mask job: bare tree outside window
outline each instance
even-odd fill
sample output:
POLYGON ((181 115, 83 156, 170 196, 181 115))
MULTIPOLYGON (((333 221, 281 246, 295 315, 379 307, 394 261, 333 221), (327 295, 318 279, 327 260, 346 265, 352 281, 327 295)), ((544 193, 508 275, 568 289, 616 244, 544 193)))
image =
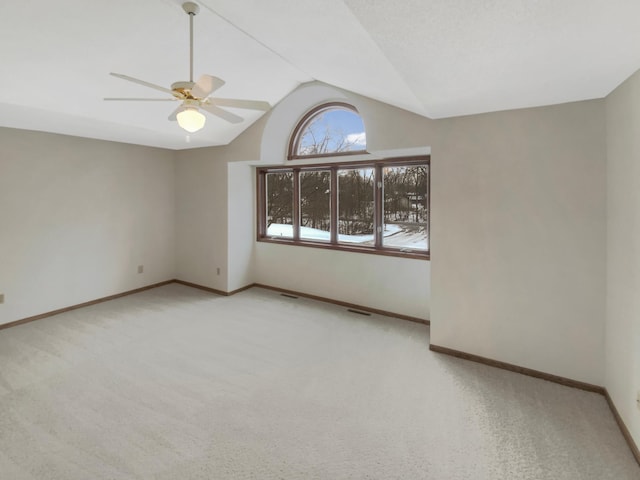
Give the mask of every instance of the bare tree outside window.
POLYGON ((266 174, 266 195, 267 209, 266 213, 267 229, 267 233, 269 236, 293 238, 293 172, 275 172, 266 174))
POLYGON ((374 170, 370 168, 358 169, 338 170, 338 238, 340 242, 353 243, 368 245, 373 245, 375 240, 374 235, 374 170))
POLYGON ((345 126, 336 123, 331 120, 331 111, 327 111, 316 115, 307 126, 303 132, 299 140, 298 154, 302 156, 309 156, 356 151, 361 151, 366 143, 366 135, 362 132, 348 132, 345 126))
POLYGON ((423 165, 411 166, 387 167, 383 168, 383 181, 384 225, 383 246, 412 249, 428 249, 428 165, 423 165))
POLYGON ((342 106, 321 106, 311 112, 296 130, 292 154, 297 158, 319 156, 334 154, 343 154, 364 152, 366 148, 366 135, 362 119, 353 109, 342 106))
MULTIPOLYGON (((258 168, 259 211, 258 238, 267 241, 283 240, 283 244, 300 245, 417 258, 429 258, 429 156, 406 158, 368 159, 362 162, 340 162, 332 158, 329 163, 311 165, 307 162, 289 167, 258 168)), ((363 122, 355 109, 347 104, 333 103, 319 106, 306 114, 295 128, 289 146, 289 160, 311 157, 335 156, 366 153, 366 136, 363 122)))
POLYGON ((266 168, 258 170, 259 191, 264 192, 260 208, 259 238, 272 239, 281 238, 291 244, 307 245, 322 244, 326 248, 390 255, 401 255, 410 258, 429 258, 429 158, 425 157, 395 158, 370 161, 358 166, 353 162, 298 166, 290 169, 266 168), (299 223, 294 230, 293 218, 299 223))
POLYGON ((300 184, 300 238, 313 240, 324 241, 330 240, 330 213, 331 191, 331 171, 316 171, 300 172, 299 178, 300 184))

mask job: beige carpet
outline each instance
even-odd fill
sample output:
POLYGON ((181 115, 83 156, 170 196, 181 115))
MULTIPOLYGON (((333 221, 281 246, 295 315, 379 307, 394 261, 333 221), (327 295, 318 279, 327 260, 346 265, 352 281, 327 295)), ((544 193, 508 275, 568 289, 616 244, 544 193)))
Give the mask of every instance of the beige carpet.
POLYGON ((427 326, 379 316, 364 317, 331 305, 300 299, 288 299, 273 292, 255 288, 232 297, 220 297, 175 284, 2 331, 0 331, 0 477, 4 480, 39 479, 173 479, 471 479, 475 480, 524 479, 640 479, 640 472, 602 396, 429 352, 427 326))

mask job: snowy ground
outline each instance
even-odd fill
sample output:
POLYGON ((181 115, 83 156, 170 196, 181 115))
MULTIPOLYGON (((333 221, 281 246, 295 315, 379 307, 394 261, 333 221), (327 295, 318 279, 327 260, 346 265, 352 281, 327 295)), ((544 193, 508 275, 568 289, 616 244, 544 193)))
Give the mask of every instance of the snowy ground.
MULTIPOLYGON (((385 246, 390 247, 426 250, 428 245, 426 231, 424 228, 416 227, 404 227, 400 225, 387 223, 385 226, 383 235, 385 246)), ((300 236, 301 240, 323 241, 327 242, 330 241, 330 232, 322 230, 305 227, 300 227, 300 236)), ((268 227, 267 236, 277 238, 293 238, 293 226, 282 224, 272 224, 268 227)), ((363 245, 373 245, 374 241, 374 235, 349 235, 339 234, 338 238, 339 242, 344 243, 363 245)))

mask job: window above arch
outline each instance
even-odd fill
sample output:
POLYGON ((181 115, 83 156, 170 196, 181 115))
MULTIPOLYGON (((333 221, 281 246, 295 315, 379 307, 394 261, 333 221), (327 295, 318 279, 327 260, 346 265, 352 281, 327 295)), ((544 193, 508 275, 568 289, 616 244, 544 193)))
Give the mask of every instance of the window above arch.
POLYGON ((294 128, 289 145, 288 160, 297 159, 349 155, 366 153, 366 134, 363 121, 355 108, 349 104, 336 102, 321 105, 308 112, 294 128))

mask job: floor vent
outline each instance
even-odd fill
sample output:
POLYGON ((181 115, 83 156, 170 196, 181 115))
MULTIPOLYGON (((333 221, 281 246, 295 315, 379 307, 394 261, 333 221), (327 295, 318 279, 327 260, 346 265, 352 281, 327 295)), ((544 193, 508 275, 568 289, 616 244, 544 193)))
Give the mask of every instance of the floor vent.
POLYGON ((283 293, 279 294, 284 297, 295 299, 300 298, 294 295, 283 293))
POLYGON ((352 309, 348 309, 349 312, 355 313, 361 315, 367 316, 371 316, 371 314, 366 312, 356 310, 352 309))

